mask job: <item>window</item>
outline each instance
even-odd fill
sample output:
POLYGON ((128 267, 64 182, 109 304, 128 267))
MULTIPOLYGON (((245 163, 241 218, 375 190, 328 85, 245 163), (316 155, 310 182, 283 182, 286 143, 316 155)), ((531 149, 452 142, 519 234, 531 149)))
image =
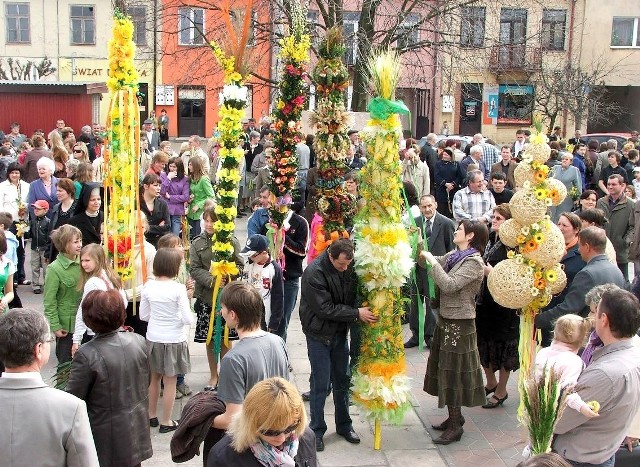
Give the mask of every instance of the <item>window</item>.
POLYGON ((533 110, 534 97, 533 99, 534 88, 530 85, 499 85, 498 110, 497 124, 530 124, 533 110))
POLYGON ((86 44, 91 45, 95 44, 95 14, 93 6, 85 5, 71 5, 70 9, 71 31, 71 44, 86 44))
POLYGON ((558 10, 544 9, 543 11, 541 44, 543 49, 548 50, 564 50, 566 23, 566 10, 558 10))
POLYGON ((29 4, 25 3, 5 3, 6 27, 6 43, 30 43, 30 27, 29 4))
POLYGON ((359 18, 359 12, 345 12, 344 15, 343 27, 345 47, 346 47, 345 60, 347 65, 355 65, 358 52, 357 37, 359 18))
POLYGON ((398 27, 398 31, 397 48, 403 50, 408 49, 419 42, 420 34, 418 26, 419 18, 417 15, 410 15, 404 19, 398 27))
POLYGON ((201 45, 205 43, 204 34, 204 9, 200 8, 193 8, 187 7, 185 8, 179 8, 178 14, 179 16, 179 45, 201 45))
POLYGON ((527 14, 527 10, 521 9, 502 8, 500 18, 500 44, 515 44, 524 43, 526 40, 527 14))
POLYGON ((613 21, 611 39, 611 47, 640 47, 639 18, 614 17, 613 21))
POLYGON ((486 11, 485 7, 463 7, 461 14, 460 45, 463 47, 482 47, 484 43, 485 29, 485 23, 486 11))
POLYGON ((134 27, 133 39, 136 45, 147 45, 146 28, 146 9, 143 5, 139 7, 129 7, 127 12, 131 15, 134 27))

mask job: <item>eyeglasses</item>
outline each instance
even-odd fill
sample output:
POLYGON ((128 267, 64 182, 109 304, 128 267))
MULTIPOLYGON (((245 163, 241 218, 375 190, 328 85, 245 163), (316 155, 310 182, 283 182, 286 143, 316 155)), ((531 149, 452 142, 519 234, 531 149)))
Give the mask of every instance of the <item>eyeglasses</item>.
POLYGON ((74 149, 73 152, 76 153, 82 153, 84 152, 80 149, 74 149))
POLYGON ((283 434, 287 435, 291 433, 297 429, 300 423, 300 419, 296 422, 283 430, 263 430, 259 432, 264 436, 271 437, 275 437, 280 435, 283 434))

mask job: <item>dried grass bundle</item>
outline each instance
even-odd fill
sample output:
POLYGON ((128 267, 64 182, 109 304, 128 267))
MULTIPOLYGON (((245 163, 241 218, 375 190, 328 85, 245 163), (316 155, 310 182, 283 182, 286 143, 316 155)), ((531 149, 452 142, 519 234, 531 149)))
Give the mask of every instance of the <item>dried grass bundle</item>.
POLYGON ((538 378, 533 375, 523 381, 521 388, 521 395, 525 411, 522 420, 528 429, 532 455, 550 452, 554 429, 564 410, 566 396, 572 389, 561 391, 561 374, 553 368, 548 369, 545 365, 542 376, 538 378))

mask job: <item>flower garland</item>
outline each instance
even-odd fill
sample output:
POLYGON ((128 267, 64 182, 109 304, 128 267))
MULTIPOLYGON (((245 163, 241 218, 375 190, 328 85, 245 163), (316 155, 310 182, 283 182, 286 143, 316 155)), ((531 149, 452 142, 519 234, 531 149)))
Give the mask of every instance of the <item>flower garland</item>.
MULTIPOLYGON (((223 70, 224 86, 220 98, 218 131, 220 132, 218 156, 221 164, 216 176, 216 185, 215 189, 216 201, 215 212, 218 220, 214 223, 214 233, 212 241, 212 255, 211 274, 215 277, 214 282, 212 302, 215 308, 223 280, 240 273, 234 260, 233 234, 237 212, 236 204, 239 192, 240 173, 238 169, 240 162, 244 156, 244 152, 240 146, 242 139, 242 120, 247 102, 247 89, 244 85, 244 80, 234 56, 227 55, 216 42, 211 42, 210 46, 217 61, 223 70)), ((218 312, 211 314, 206 342, 208 345, 211 341, 216 323, 221 323, 218 312)), ((217 331, 216 352, 219 352, 219 339, 221 333, 217 331)))
POLYGON ((306 22, 306 7, 295 0, 291 5, 292 24, 291 34, 280 41, 279 57, 285 65, 279 85, 279 96, 274 114, 276 131, 270 167, 270 180, 269 184, 272 200, 269 211, 270 217, 268 232, 273 257, 277 259, 281 257, 284 240, 284 229, 283 224, 289 210, 289 205, 292 201, 292 193, 296 186, 298 163, 296 152, 296 146, 302 139, 300 128, 301 115, 306 99, 306 85, 304 79, 307 75, 306 66, 309 60, 310 36, 304 33, 306 22))
POLYGON ((109 77, 107 81, 111 96, 107 119, 103 167, 105 196, 105 228, 107 249, 114 262, 114 268, 122 280, 129 280, 135 277, 133 266, 132 253, 136 231, 142 237, 141 221, 138 207, 138 150, 140 146, 139 135, 139 114, 137 94, 138 88, 138 75, 134 65, 135 45, 133 39, 133 22, 116 8, 112 36, 109 42, 109 77))
POLYGON ((344 226, 344 218, 354 214, 356 206, 354 197, 343 189, 344 176, 348 169, 345 162, 351 145, 347 133, 350 114, 346 111, 344 103, 344 91, 348 88, 349 76, 343 58, 345 49, 341 29, 332 28, 327 31, 326 37, 318 49, 319 58, 313 74, 318 100, 316 108, 311 120, 316 127, 316 136, 314 142, 314 149, 318 165, 318 194, 316 198, 316 208, 323 221, 316 229, 312 229, 312 250, 316 255, 322 252, 337 238, 348 238, 348 234, 344 226))
POLYGON ((507 259, 496 265, 489 275, 488 282, 489 289, 495 301, 506 308, 522 308, 519 343, 521 404, 518 412, 520 417, 524 422, 524 380, 529 375, 536 349, 534 318, 539 311, 550 303, 552 295, 560 293, 566 284, 566 276, 559 263, 564 253, 564 240, 558 228, 551 222, 547 213, 547 207, 559 205, 567 195, 566 189, 562 183, 557 180, 549 178, 549 172, 544 165, 550 154, 540 117, 534 117, 534 127, 530 142, 525 148, 516 179, 516 183, 520 189, 510 202, 513 218, 503 223, 500 229, 500 237, 505 245, 517 248, 517 252, 509 251, 507 259), (523 288, 530 284, 529 294, 523 293, 523 288))
POLYGON ((405 374, 405 359, 400 319, 403 312, 401 287, 406 281, 413 267, 412 252, 407 233, 401 221, 401 170, 397 157, 402 128, 398 113, 408 111, 402 103, 392 101, 399 74, 399 59, 395 53, 386 52, 370 60, 369 71, 379 96, 369 104, 371 119, 362 132, 369 159, 361 171, 361 192, 366 204, 357 216, 355 228, 356 248, 354 258, 356 271, 363 289, 365 304, 380 318, 377 323, 361 327, 362 343, 357 367, 352 379, 354 400, 376 424, 375 448, 380 449, 380 420, 401 423, 405 412, 410 408, 410 380, 405 374))

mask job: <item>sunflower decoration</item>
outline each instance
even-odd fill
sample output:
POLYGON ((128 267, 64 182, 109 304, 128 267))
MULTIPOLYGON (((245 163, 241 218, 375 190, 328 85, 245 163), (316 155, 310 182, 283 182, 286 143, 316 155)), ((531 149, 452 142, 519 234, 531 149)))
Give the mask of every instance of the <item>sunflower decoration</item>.
POLYGON ((559 205, 567 195, 567 189, 561 181, 549 177, 549 170, 545 163, 550 153, 539 116, 534 116, 534 126, 530 143, 525 148, 521 162, 516 170, 516 182, 519 189, 509 202, 512 218, 501 226, 501 235, 504 229, 506 244, 515 245, 516 251, 508 252, 508 258, 495 266, 489 275, 487 282, 490 292, 497 303, 508 308, 517 308, 521 310, 520 338, 519 343, 521 403, 518 412, 521 420, 525 421, 523 401, 523 378, 528 375, 535 355, 537 333, 534 324, 535 315, 550 303, 552 296, 561 292, 566 284, 566 276, 559 262, 565 252, 564 239, 558 227, 551 222, 547 213, 548 207, 559 205))

